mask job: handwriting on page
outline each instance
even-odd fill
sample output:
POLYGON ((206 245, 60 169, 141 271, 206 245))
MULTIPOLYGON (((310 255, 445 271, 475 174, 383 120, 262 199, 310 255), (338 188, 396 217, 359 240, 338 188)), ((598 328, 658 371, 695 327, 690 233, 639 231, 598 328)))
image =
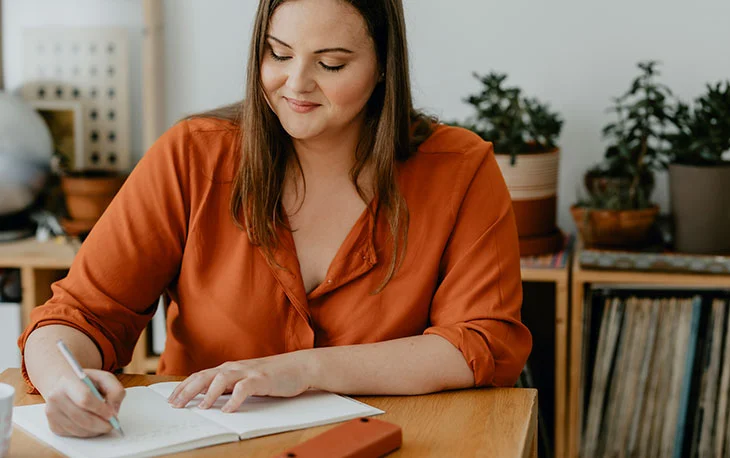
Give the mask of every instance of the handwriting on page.
POLYGON ((231 435, 230 431, 185 409, 173 409, 164 399, 154 392, 145 388, 132 388, 128 390, 118 417, 125 434, 124 438, 114 431, 102 436, 87 439, 60 437, 52 433, 49 428, 43 405, 28 406, 17 412, 24 428, 36 436, 70 456, 103 457, 113 457, 146 454, 172 446, 210 438, 216 436, 231 435))

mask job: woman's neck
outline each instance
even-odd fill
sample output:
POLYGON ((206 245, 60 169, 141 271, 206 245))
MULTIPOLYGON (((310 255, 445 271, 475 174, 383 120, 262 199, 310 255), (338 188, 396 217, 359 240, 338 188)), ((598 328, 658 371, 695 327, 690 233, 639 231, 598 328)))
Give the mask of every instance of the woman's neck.
POLYGON ((345 127, 342 131, 327 133, 311 139, 304 140, 292 139, 294 150, 299 160, 305 177, 311 177, 316 179, 340 176, 348 176, 355 162, 355 156, 360 137, 362 123, 345 127))
MULTIPOLYGON (((355 154, 360 137, 360 129, 349 129, 339 135, 322 136, 304 141, 293 139, 293 145, 301 166, 301 174, 295 163, 290 163, 292 175, 291 174, 287 186, 289 190, 286 194, 292 191, 294 196, 298 196, 294 201, 304 197, 304 183, 302 179, 306 181, 308 189, 316 194, 320 192, 328 193, 350 184, 350 172, 355 162, 355 154)), ((358 184, 369 199, 372 199, 372 189, 373 171, 367 163, 358 178, 358 184)))

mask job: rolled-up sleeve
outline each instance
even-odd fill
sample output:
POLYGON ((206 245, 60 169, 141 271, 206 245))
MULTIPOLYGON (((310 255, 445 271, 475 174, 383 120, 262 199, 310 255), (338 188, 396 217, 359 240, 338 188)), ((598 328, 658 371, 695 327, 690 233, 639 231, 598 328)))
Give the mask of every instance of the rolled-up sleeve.
MULTIPOLYGON (((169 130, 154 144, 137 165, 82 245, 66 277, 52 285, 52 298, 32 311, 29 324, 17 341, 23 354, 28 336, 39 327, 57 324, 72 327, 84 333, 97 345, 102 357, 104 370, 112 371, 121 368, 130 362, 136 342, 155 310, 156 299, 178 273, 187 232, 190 204, 187 194, 190 184, 190 167, 186 153, 187 123, 180 123, 169 130)), ((21 369, 25 380, 33 388, 27 375, 24 356, 21 369)))
POLYGON ((443 255, 440 266, 440 281, 432 301, 430 313, 431 326, 423 333, 440 335, 460 350, 472 371, 477 386, 513 386, 529 356, 532 345, 531 334, 521 321, 522 287, 521 281, 518 236, 509 193, 489 143, 483 143, 477 148, 481 150, 475 172, 468 176, 471 180, 457 211, 454 229, 443 255))

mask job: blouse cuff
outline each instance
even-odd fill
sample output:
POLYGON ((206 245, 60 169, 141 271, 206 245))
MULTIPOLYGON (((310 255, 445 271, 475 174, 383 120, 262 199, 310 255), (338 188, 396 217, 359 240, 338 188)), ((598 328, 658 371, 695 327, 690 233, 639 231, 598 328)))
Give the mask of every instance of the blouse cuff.
MULTIPOLYGON (((70 327, 83 333, 92 340, 101 354, 102 362, 102 370, 111 371, 115 369, 116 361, 116 353, 113 346, 109 340, 105 338, 101 331, 88 324, 82 325, 73 321, 69 321, 66 316, 62 317, 45 317, 28 326, 18 340, 18 345, 21 351, 21 371, 23 378, 27 385, 27 393, 32 394, 40 394, 28 376, 25 359, 25 348, 28 338, 33 331, 39 328, 50 325, 62 325, 70 327)), ((59 352, 59 358, 62 358, 59 352)))
POLYGON ((494 386, 493 380, 495 371, 494 359, 490 349, 478 330, 470 329, 474 326, 467 324, 457 324, 448 326, 436 326, 428 328, 424 331, 424 335, 432 334, 437 335, 447 340, 461 352, 474 375, 475 386, 494 386))

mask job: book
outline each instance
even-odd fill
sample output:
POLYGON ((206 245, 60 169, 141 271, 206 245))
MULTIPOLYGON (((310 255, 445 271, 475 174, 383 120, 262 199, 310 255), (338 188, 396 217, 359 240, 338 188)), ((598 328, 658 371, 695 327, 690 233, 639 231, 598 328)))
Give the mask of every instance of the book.
POLYGON ((673 342, 674 348, 672 358, 669 362, 671 372, 667 382, 667 405, 663 419, 660 452, 660 456, 673 456, 676 443, 675 439, 680 408, 680 398, 686 360, 686 355, 690 334, 690 323, 692 316, 691 305, 684 299, 677 300, 679 312, 675 325, 673 342))
POLYGON ((612 299, 605 298, 604 303, 603 313, 599 331, 598 346, 594 363, 593 374, 587 413, 586 427, 583 437, 581 456, 595 456, 601 425, 605 400, 606 389, 605 389, 612 363, 616 340, 618 336, 619 304, 618 299, 612 299))
POLYGON ((622 401, 628 373, 634 335, 632 331, 635 327, 637 311, 632 302, 626 301, 625 306, 625 318, 620 335, 617 351, 615 366, 608 389, 609 393, 605 427, 605 432, 600 438, 603 443, 598 443, 598 455, 611 455, 617 439, 619 429, 621 425, 620 418, 624 407, 622 401))
MULTIPOLYGON (((730 389, 730 333, 728 330, 728 320, 727 318, 724 330, 724 341, 723 358, 718 395, 719 395, 719 400, 717 412, 715 438, 715 457, 722 457, 725 443, 725 431, 728 407, 728 392, 730 389)), ((728 302, 723 301, 726 307, 728 302)))
POLYGON ((687 432, 687 436, 690 440, 688 449, 691 456, 697 456, 700 439, 700 434, 707 417, 705 406, 704 398, 707 394, 708 386, 710 382, 708 370, 712 355, 712 332, 714 325, 714 314, 711 314, 704 326, 701 342, 697 349, 697 355, 698 363, 695 372, 695 377, 697 382, 695 391, 691 397, 690 412, 694 412, 694 417, 691 426, 687 432))
POLYGON ((725 324, 725 319, 726 309, 724 301, 715 299, 712 304, 712 328, 710 358, 706 373, 706 383, 704 392, 701 400, 703 407, 704 416, 701 426, 701 431, 699 445, 699 456, 712 456, 712 451, 714 443, 716 417, 718 404, 717 399, 719 384, 722 349, 722 335, 725 324))
POLYGON ((657 334, 649 372, 651 376, 647 384, 645 406, 641 409, 642 419, 640 426, 639 440, 636 446, 636 456, 647 457, 651 455, 653 441, 652 436, 656 437, 657 425, 657 418, 662 414, 665 403, 663 397, 663 383, 660 387, 663 364, 667 357, 670 347, 664 343, 668 341, 671 322, 672 311, 669 306, 669 299, 653 299, 658 312, 657 334))
POLYGON ((624 372, 618 374, 620 378, 620 393, 617 403, 617 415, 613 430, 613 435, 609 435, 612 449, 611 456, 623 456, 628 442, 629 429, 631 425, 632 413, 635 408, 635 394, 639 381, 639 366, 646 335, 645 329, 648 316, 637 297, 631 297, 626 300, 626 306, 634 316, 631 327, 627 328, 628 338, 628 344, 625 349, 627 353, 624 372))
POLYGON ((683 444, 685 433, 685 425, 687 421, 689 400, 692 381, 693 369, 700 326, 700 320, 702 312, 702 297, 696 296, 691 302, 689 314, 691 318, 688 337, 686 341, 687 346, 685 353, 684 369, 681 378, 679 404, 676 418, 677 424, 674 435, 674 441, 673 454, 674 458, 681 458, 684 452, 683 448, 683 444))
POLYGON ((671 400, 667 399, 667 382, 671 379, 672 363, 674 358, 676 334, 680 317, 680 305, 676 298, 668 298, 660 303, 665 309, 665 319, 661 330, 655 377, 656 385, 654 393, 654 407, 653 414, 649 419, 651 424, 646 436, 642 440, 640 451, 645 452, 641 456, 649 456, 654 457, 658 456, 661 449, 661 442, 663 435, 664 419, 667 414, 671 400))
POLYGON ((627 431, 628 439, 626 444, 628 453, 632 453, 638 448, 640 439, 639 433, 643 423, 641 417, 645 412, 644 405, 649 402, 645 398, 646 394, 649 389, 649 370, 654 353, 656 335, 660 311, 661 309, 659 301, 646 298, 640 301, 640 305, 646 315, 646 320, 645 327, 642 331, 642 343, 639 351, 643 346, 643 352, 637 360, 638 382, 635 388, 635 393, 630 405, 634 405, 631 423, 627 431))
POLYGON ((177 409, 168 404, 167 399, 179 382, 166 382, 143 387, 126 388, 126 396, 118 416, 125 434, 124 438, 115 432, 89 439, 62 437, 53 434, 49 428, 45 412, 45 404, 16 407, 13 412, 13 422, 28 433, 70 457, 93 458, 141 457, 172 453, 293 430, 316 426, 384 413, 383 411, 347 397, 321 391, 308 391, 294 398, 249 397, 235 413, 224 413, 220 409, 231 396, 225 395, 220 397, 210 409, 198 409, 197 405, 204 397, 200 394, 184 408, 177 409))

